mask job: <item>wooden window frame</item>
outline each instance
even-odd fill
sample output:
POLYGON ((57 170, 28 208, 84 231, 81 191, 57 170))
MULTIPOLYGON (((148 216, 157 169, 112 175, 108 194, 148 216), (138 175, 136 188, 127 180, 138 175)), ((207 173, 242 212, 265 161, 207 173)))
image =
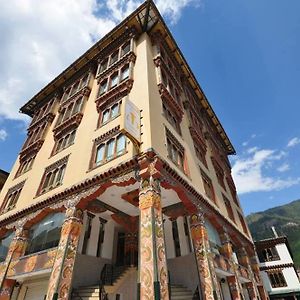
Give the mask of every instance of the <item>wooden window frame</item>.
POLYGON ((166 145, 168 154, 167 156, 177 167, 183 171, 183 173, 187 174, 187 170, 185 168, 186 159, 185 154, 185 150, 183 146, 181 144, 171 132, 167 127, 165 127, 166 135, 166 145), (173 153, 174 149, 177 155, 177 160, 176 162, 173 156, 173 153), (181 159, 178 158, 182 157, 181 158, 181 159))
POLYGON ((230 201, 224 194, 222 194, 224 205, 225 205, 228 217, 235 223, 236 221, 234 216, 234 212, 230 201))
POLYGON ((217 205, 216 197, 214 188, 213 183, 209 176, 200 168, 201 176, 201 180, 202 178, 205 194, 206 196, 217 205), (209 195, 206 188, 208 186, 210 193, 212 196, 209 195))
POLYGON ((8 190, 1 205, 0 211, 0 215, 1 214, 5 213, 15 208, 16 204, 17 203, 24 185, 25 184, 25 180, 16 185, 8 189, 8 190))
POLYGON ((40 183, 36 196, 39 196, 62 185, 68 161, 69 155, 68 155, 47 167, 45 170, 40 183), (60 179, 59 177, 60 174, 60 179))
POLYGON ((62 136, 58 139, 56 140, 52 151, 51 156, 53 156, 62 151, 73 145, 76 137, 77 128, 76 128, 73 130, 69 131, 62 136), (73 134, 74 135, 73 142, 71 138, 73 134), (62 147, 59 147, 60 146, 62 147))
POLYGON ((249 232, 245 221, 244 218, 240 212, 238 212, 239 219, 242 226, 243 232, 248 236, 249 236, 249 232))
POLYGON ((180 121, 179 119, 172 111, 167 105, 167 104, 162 101, 162 103, 163 115, 168 122, 176 131, 179 135, 183 134, 181 132, 180 121))
POLYGON ((25 159, 20 162, 20 165, 16 173, 15 178, 16 178, 27 172, 31 170, 35 159, 36 158, 36 154, 33 155, 29 157, 26 157, 25 159))
POLYGON ((92 170, 98 167, 102 166, 107 163, 127 153, 127 137, 121 132, 120 131, 120 126, 117 126, 111 130, 95 139, 94 142, 90 163, 89 170, 92 170), (120 136, 124 136, 125 140, 125 148, 122 152, 118 154, 117 149, 117 141, 120 136), (113 154, 111 157, 107 158, 107 144, 114 139, 114 147, 113 154), (96 162, 98 148, 102 147, 100 146, 104 146, 104 151, 103 160, 98 162, 96 162))
POLYGON ((268 276, 271 284, 272 288, 276 288, 287 287, 287 283, 283 274, 283 271, 281 270, 275 270, 273 271, 267 271, 268 276))
POLYGON ((97 123, 97 128, 99 128, 107 124, 113 120, 119 117, 121 114, 122 99, 120 99, 118 100, 107 107, 102 109, 99 115, 98 124, 97 123), (118 105, 118 114, 114 116, 112 116, 112 108, 116 105, 118 105), (109 115, 107 120, 104 123, 103 120, 104 114, 107 110, 109 114, 109 115))

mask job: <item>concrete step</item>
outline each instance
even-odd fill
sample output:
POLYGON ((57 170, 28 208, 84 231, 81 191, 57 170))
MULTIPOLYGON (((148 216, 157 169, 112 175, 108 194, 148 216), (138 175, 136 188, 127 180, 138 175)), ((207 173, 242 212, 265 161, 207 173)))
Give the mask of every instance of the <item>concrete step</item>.
POLYGON ((171 285, 171 300, 192 300, 193 296, 193 293, 185 287, 181 285, 171 285))

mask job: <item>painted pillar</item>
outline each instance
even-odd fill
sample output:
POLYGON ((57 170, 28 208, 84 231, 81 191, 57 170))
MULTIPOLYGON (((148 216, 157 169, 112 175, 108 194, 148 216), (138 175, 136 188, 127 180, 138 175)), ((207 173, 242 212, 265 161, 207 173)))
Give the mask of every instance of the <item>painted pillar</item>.
POLYGON ((257 287, 260 295, 260 299, 263 300, 268 300, 269 298, 267 292, 266 293, 265 289, 263 285, 258 285, 257 287))
POLYGON ((256 288, 256 284, 254 275, 252 271, 251 266, 250 259, 245 248, 243 247, 239 249, 239 251, 238 255, 240 264, 247 268, 249 273, 249 277, 251 281, 251 282, 246 283, 247 291, 248 289, 249 296, 251 300, 257 300, 258 298, 258 291, 256 288))
POLYGON ((259 266, 258 259, 256 256, 252 256, 250 259, 251 268, 253 272, 253 277, 256 283, 257 289, 261 300, 265 300, 269 299, 268 295, 262 283, 262 281, 260 277, 260 271, 259 266))
POLYGON ((15 235, 9 247, 6 259, 2 265, 1 264, 0 275, 0 285, 1 289, 0 294, 0 300, 6 300, 10 299, 13 289, 15 282, 15 280, 6 279, 6 275, 9 269, 9 266, 12 260, 17 259, 22 256, 24 255, 27 246, 28 240, 28 230, 23 229, 23 227, 21 227, 16 229, 15 235))
POLYGON ((199 276, 201 288, 202 298, 203 300, 216 299, 221 299, 220 291, 218 287, 217 278, 215 273, 211 255, 210 250, 208 235, 206 228, 204 224, 204 215, 202 211, 198 209, 198 212, 190 216, 190 220, 191 236, 195 253, 199 276))
POLYGON ((142 176, 139 194, 139 202, 140 214, 139 227, 140 231, 139 250, 139 286, 138 291, 140 296, 139 300, 169 300, 170 298, 168 288, 168 278, 164 239, 163 224, 162 215, 160 183, 158 177, 155 178, 155 170, 152 169, 149 176, 142 176))
POLYGON ((227 281, 228 281, 232 297, 233 300, 240 300, 244 299, 243 294, 243 290, 241 285, 238 279, 237 270, 237 265, 234 263, 232 258, 233 254, 232 244, 231 243, 230 238, 227 232, 223 232, 220 236, 222 244, 222 246, 220 250, 222 255, 224 255, 229 261, 231 266, 232 272, 233 270, 234 275, 230 276, 227 277, 227 281))
POLYGON ((71 284, 72 278, 75 259, 80 235, 82 227, 83 212, 79 209, 73 206, 71 206, 66 208, 66 217, 61 230, 61 235, 56 255, 49 282, 46 300, 63 299, 69 299, 69 295, 71 290, 71 284))

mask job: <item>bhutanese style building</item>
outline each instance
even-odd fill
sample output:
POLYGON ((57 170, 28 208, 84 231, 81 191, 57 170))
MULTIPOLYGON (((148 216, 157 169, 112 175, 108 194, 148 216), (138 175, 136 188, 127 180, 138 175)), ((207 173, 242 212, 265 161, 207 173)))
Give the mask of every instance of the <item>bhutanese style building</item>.
POLYGON ((32 117, 27 137, 8 179, 0 195, 1 207, 0 223, 1 231, 0 299, 34 300, 39 299, 117 299, 121 300, 212 299, 268 299, 263 288, 254 247, 237 195, 228 158, 235 151, 224 130, 152 0, 146 2, 87 51, 22 107, 21 112, 32 117))
POLYGON ((300 299, 300 286, 299 277, 293 259, 293 255, 286 236, 278 236, 273 226, 274 237, 262 240, 256 241, 255 244, 256 249, 259 260, 260 272, 265 288, 269 295, 270 299, 282 300, 283 299, 289 300, 300 299))

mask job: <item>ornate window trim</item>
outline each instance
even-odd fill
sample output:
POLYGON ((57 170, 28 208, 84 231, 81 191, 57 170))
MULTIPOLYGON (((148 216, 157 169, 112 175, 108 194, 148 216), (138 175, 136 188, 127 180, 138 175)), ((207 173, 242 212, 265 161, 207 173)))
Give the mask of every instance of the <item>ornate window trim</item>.
POLYGON ((46 167, 39 186, 37 191, 36 196, 39 196, 51 190, 52 190, 61 185, 64 177, 65 171, 69 157, 69 154, 61 159, 46 167), (48 178, 48 184, 50 185, 46 185, 46 181, 48 175, 51 178, 48 178), (50 175, 48 174, 55 174, 52 179, 50 175), (50 184, 51 180, 53 182, 50 184))
POLYGON ((5 196, 0 209, 0 214, 6 213, 7 212, 15 208, 17 202, 20 196, 20 194, 22 190, 26 180, 23 181, 8 189, 6 196, 5 196))
POLYGON ((208 198, 209 199, 218 206, 216 198, 216 196, 213 183, 209 176, 200 168, 201 178, 203 182, 205 194, 208 198), (210 189, 209 190, 209 193, 208 190, 206 188, 210 189))
POLYGON ((272 288, 276 288, 287 287, 287 283, 283 274, 283 270, 282 269, 278 269, 276 270, 267 270, 266 272, 270 281, 272 288))
POLYGON ((96 103, 98 113, 105 107, 106 107, 119 98, 126 96, 131 91, 133 84, 133 66, 135 62, 136 57, 134 53, 131 53, 117 63, 113 68, 109 69, 109 72, 105 73, 100 77, 98 77, 98 84, 99 86, 97 94, 96 103), (118 83, 111 88, 111 77, 117 73, 118 75, 118 83), (128 67, 128 75, 126 78, 122 78, 122 73, 125 67, 129 66, 128 67), (106 83, 105 89, 101 91, 101 83, 106 83))
POLYGON ((236 223, 233 210, 230 200, 223 194, 222 193, 223 200, 227 213, 228 217, 235 223, 236 223))
POLYGON ((104 126, 109 123, 113 120, 119 117, 121 114, 122 99, 118 99, 110 104, 108 107, 103 107, 100 112, 97 124, 97 128, 104 126), (113 116, 113 110, 112 110, 114 106, 118 106, 118 110, 117 114, 113 116), (103 122, 103 119, 106 112, 108 112, 108 118, 107 120, 103 122))
POLYGON ((166 139, 166 145, 168 154, 167 156, 182 172, 187 175, 187 169, 185 151, 184 147, 181 144, 177 139, 171 132, 167 127, 165 127, 166 139), (177 156, 177 160, 172 156, 177 156))
POLYGON ((53 156, 62 151, 74 144, 74 141, 76 137, 76 133, 77 129, 75 126, 75 129, 72 129, 64 134, 63 135, 59 135, 59 140, 58 137, 55 141, 55 143, 50 156, 53 156))
POLYGON ((176 131, 179 135, 181 135, 180 118, 179 120, 178 115, 173 113, 173 110, 170 109, 167 104, 162 101, 163 115, 168 122, 176 131))
POLYGON ((125 135, 120 131, 120 126, 118 126, 114 128, 103 134, 94 140, 93 148, 92 149, 92 153, 89 165, 89 170, 87 171, 90 171, 98 167, 102 166, 108 162, 127 153, 127 139, 125 135), (118 154, 116 149, 117 145, 116 141, 122 134, 125 138, 125 150, 118 154), (113 138, 115 141, 114 147, 113 154, 110 158, 107 158, 107 145, 113 138), (103 145, 104 147, 104 152, 103 156, 104 158, 101 162, 97 163, 96 160, 97 152, 98 148, 103 145))

